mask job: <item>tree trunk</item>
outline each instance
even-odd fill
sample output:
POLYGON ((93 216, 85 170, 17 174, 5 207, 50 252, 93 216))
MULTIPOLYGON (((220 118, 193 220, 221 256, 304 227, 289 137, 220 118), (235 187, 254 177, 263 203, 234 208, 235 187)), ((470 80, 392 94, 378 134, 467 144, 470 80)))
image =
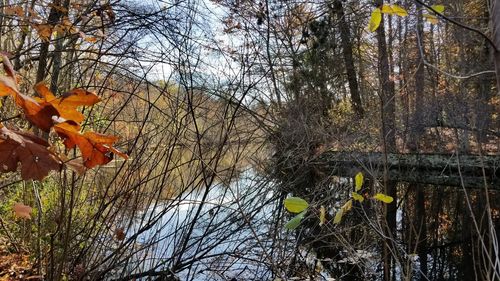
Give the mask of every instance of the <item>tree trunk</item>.
POLYGON ((500 52, 499 48, 500 44, 500 2, 495 0, 496 1, 491 1, 491 14, 492 36, 492 40, 495 45, 494 52, 494 57, 495 67, 497 82, 497 92, 500 96, 500 52))
MULTIPOLYGON (((57 40, 55 44, 54 54, 52 68, 52 74, 50 86, 50 90, 55 94, 57 93, 59 76, 61 68, 62 62, 62 56, 64 39, 65 35, 61 34, 57 36, 57 40)), ((65 0, 63 6, 66 10, 69 8, 70 0, 65 0)))
MULTIPOLYGON (((478 143, 480 144, 480 149, 482 144, 487 142, 487 135, 485 130, 489 129, 492 122, 492 108, 490 101, 494 94, 492 90, 495 81, 491 75, 477 77, 476 86, 478 96, 475 109, 475 127, 479 130, 476 135, 478 143)), ((478 65, 480 67, 479 71, 492 68, 490 57, 490 51, 492 49, 487 40, 483 40, 483 47, 479 54, 478 65)), ((485 18, 488 18, 489 14, 487 10, 487 3, 485 3, 485 8, 483 14, 485 18)))
MULTIPOLYGON (((36 79, 37 83, 44 80, 46 75, 46 71, 48 58, 48 53, 50 44, 51 34, 48 39, 41 44, 40 49, 39 60, 36 79)), ((61 13, 57 8, 61 5, 61 0, 54 0, 52 3, 52 7, 49 14, 48 18, 47 23, 52 26, 56 25, 59 21, 61 13)))
POLYGON ((422 6, 418 4, 416 5, 417 11, 417 18, 416 27, 418 40, 416 40, 416 49, 418 61, 417 62, 417 69, 415 75, 415 105, 409 140, 409 148, 412 153, 419 149, 419 140, 423 132, 423 125, 425 92, 424 54, 425 47, 424 46, 424 37, 423 24, 422 6))
MULTIPOLYGON (((386 37, 384 23, 384 16, 382 16, 382 20, 377 30, 378 52, 378 66, 381 95, 380 94, 382 118, 382 140, 385 153, 392 153, 396 152, 395 126, 395 94, 394 83, 390 78, 389 58, 388 53, 388 47, 386 43, 386 37)), ((385 214, 387 226, 385 235, 389 237, 384 244, 384 280, 388 281, 392 280, 392 267, 393 259, 391 251, 396 249, 393 244, 391 238, 395 238, 396 220, 397 202, 396 183, 389 180, 387 165, 385 165, 384 172, 384 178, 385 194, 392 196, 394 199, 392 203, 386 205, 385 214)), ((381 7, 385 1, 382 0, 376 0, 377 7, 381 7)))
POLYGON ((364 110, 362 104, 357 78, 356 71, 354 64, 353 51, 352 52, 353 46, 351 39, 350 29, 348 24, 345 18, 344 8, 340 0, 336 0, 334 3, 334 7, 339 23, 339 27, 341 38, 342 44, 342 48, 344 60, 350 92, 351 100, 354 110, 361 119, 364 114, 364 110))
MULTIPOLYGON (((377 31, 378 49, 378 59, 379 77, 381 94, 382 114, 382 139, 384 143, 384 151, 390 153, 396 152, 395 125, 395 87, 394 83, 390 78, 390 73, 388 52, 384 24, 384 20, 383 18, 377 31)), ((383 0, 378 0, 377 6, 383 5, 383 0)))

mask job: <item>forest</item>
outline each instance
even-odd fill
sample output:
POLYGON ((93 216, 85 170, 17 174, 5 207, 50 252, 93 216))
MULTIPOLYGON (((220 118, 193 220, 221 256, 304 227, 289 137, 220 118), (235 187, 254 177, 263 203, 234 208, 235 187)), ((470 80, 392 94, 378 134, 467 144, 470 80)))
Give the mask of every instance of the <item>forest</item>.
POLYGON ((27 0, 3 0, 0 4, 0 222, 0 280, 134 280, 193 281, 384 280, 500 280, 500 0, 27 0))

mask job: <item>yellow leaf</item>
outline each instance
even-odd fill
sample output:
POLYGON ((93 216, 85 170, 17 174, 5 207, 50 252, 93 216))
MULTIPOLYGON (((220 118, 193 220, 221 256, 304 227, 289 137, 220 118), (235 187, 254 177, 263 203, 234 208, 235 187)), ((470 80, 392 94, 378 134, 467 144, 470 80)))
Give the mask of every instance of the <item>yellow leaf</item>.
POLYGON ((14 214, 18 217, 26 219, 31 219, 31 216, 32 208, 21 203, 15 203, 13 207, 14 214))
POLYGON ((333 223, 336 224, 340 223, 341 220, 344 212, 343 208, 341 208, 336 214, 334 218, 334 219, 333 223))
POLYGON ((424 14, 423 16, 429 23, 433 24, 437 24, 438 22, 438 18, 436 16, 428 14, 424 14))
POLYGON ((376 31, 378 28, 381 22, 382 18, 382 14, 380 8, 376 8, 372 11, 370 21, 368 27, 368 29, 372 32, 376 31))
POLYGON ((284 202, 285 207, 289 212, 296 213, 300 213, 306 209, 309 205, 304 199, 297 197, 288 197, 290 198, 286 198, 284 202))
POLYGON ((393 201, 393 197, 380 193, 378 193, 372 198, 380 201, 381 201, 388 204, 392 202, 393 201))
POLYGON ((381 9, 381 12, 386 14, 390 14, 390 15, 394 14, 394 11, 391 5, 387 4, 384 4, 381 9))
POLYGON ((334 223, 337 224, 341 221, 343 215, 347 212, 352 208, 352 203, 353 203, 352 199, 350 199, 342 206, 336 214, 334 218, 334 223))
POLYGON ((361 190, 363 183, 364 177, 362 173, 360 172, 358 172, 355 177, 355 190, 356 192, 360 190, 361 190))
POLYGON ((319 214, 320 223, 319 225, 321 226, 325 224, 326 218, 325 219, 326 214, 326 210, 324 206, 322 205, 320 208, 320 216, 319 214))
POLYGON ((364 197, 356 192, 352 192, 352 198, 355 200, 360 202, 360 203, 364 201, 364 197))
POLYGON ((445 8, 445 6, 443 5, 432 5, 431 8, 435 11, 441 14, 444 12, 445 8))
POLYGON ((342 208, 344 211, 345 212, 349 211, 352 207, 352 205, 353 201, 351 199, 347 201, 342 207, 342 208))
POLYGON ((393 4, 392 7, 393 14, 395 14, 399 16, 404 17, 408 16, 408 12, 403 8, 397 5, 393 4))

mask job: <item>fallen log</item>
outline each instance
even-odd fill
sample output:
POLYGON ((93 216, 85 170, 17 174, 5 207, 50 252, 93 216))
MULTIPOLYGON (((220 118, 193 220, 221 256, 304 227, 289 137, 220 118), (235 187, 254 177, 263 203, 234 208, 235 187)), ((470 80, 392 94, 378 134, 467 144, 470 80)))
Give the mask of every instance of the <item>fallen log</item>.
POLYGON ((484 156, 472 155, 442 154, 387 154, 387 158, 383 153, 375 152, 366 153, 358 152, 342 152, 330 151, 324 153, 311 161, 315 168, 323 173, 327 173, 331 175, 344 176, 350 177, 359 171, 363 171, 367 174, 377 178, 382 178, 384 171, 384 167, 387 165, 388 175, 391 180, 416 183, 437 185, 442 186, 463 186, 469 188, 483 188, 486 184, 490 188, 500 190, 500 155, 488 155, 484 156))

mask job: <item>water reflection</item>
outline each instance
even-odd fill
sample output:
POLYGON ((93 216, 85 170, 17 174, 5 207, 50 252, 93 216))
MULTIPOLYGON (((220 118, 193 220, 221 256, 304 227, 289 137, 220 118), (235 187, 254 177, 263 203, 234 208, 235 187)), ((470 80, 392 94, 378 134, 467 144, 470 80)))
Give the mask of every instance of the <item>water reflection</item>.
POLYGON ((271 248, 273 228, 272 215, 277 205, 276 200, 267 180, 261 178, 251 171, 246 171, 239 179, 228 186, 217 184, 206 190, 198 190, 187 193, 177 199, 160 203, 155 207, 138 214, 128 233, 142 233, 136 239, 137 252, 127 267, 128 274, 151 270, 174 269, 181 280, 224 280, 234 278, 246 280, 265 280, 270 278, 269 266, 272 260, 266 260, 267 250, 271 248))

